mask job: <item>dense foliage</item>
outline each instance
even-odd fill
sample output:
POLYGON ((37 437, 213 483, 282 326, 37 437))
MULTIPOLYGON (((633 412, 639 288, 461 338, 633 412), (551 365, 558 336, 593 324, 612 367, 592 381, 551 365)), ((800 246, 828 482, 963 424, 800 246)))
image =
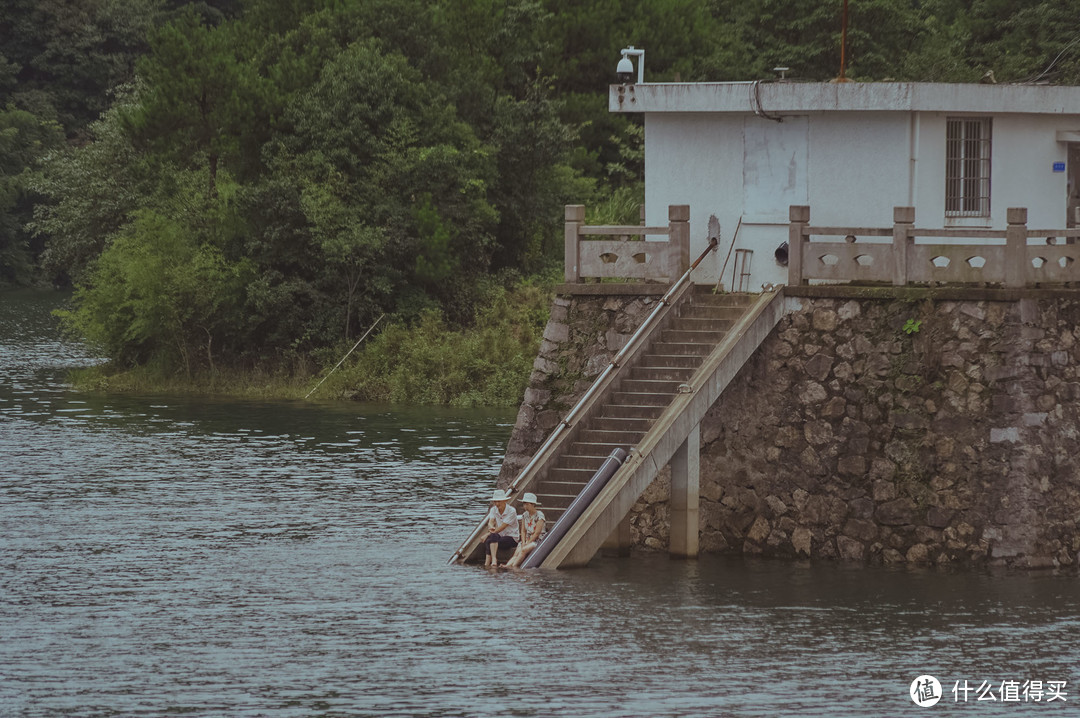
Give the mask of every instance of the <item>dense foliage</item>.
MULTIPOLYGON (((257 368, 307 371, 342 348, 383 312, 394 317, 381 345, 423 362, 395 331, 410 331, 437 344, 432 328, 484 327, 502 278, 535 274, 561 257, 561 205, 581 201, 613 216, 630 215, 641 194, 643 136, 634 119, 606 112, 606 88, 621 46, 646 46, 648 79, 727 80, 771 77, 771 67, 785 64, 796 78, 827 81, 838 73, 841 1, 783 0, 271 0, 6 0, 0 19, 0 283, 67 282, 77 288, 68 326, 102 347, 118 367, 149 366, 184 374, 257 368)), ((847 76, 860 80, 976 81, 991 68, 999 81, 1080 81, 1080 0, 851 0, 847 76)), ((368 383, 371 396, 446 401, 447 397, 368 383)), ((444 347, 446 352, 497 351, 474 341, 475 347, 444 347)), ((461 376, 495 372, 478 365, 461 376)))

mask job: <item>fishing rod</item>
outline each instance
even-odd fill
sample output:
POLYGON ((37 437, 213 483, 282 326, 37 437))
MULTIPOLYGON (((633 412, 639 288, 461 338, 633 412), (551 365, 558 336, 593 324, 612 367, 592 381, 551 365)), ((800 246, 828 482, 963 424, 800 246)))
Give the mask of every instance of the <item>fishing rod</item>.
POLYGON ((377 319, 345 355, 341 359, 337 364, 304 398, 307 399, 321 386, 324 381, 338 369, 345 360, 366 338, 385 316, 385 313, 377 319))

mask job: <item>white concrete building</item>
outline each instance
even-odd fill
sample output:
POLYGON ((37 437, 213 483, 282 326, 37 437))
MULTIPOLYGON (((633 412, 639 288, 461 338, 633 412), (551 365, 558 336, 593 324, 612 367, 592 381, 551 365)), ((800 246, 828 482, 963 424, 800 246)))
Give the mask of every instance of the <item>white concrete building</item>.
POLYGON ((721 225, 721 250, 709 257, 697 282, 717 281, 737 226, 742 220, 734 248, 753 252, 731 252, 722 282, 726 288, 759 292, 763 283, 784 284, 788 272, 773 255, 788 236, 788 206, 810 205, 812 226, 888 227, 892 222, 894 206, 914 206, 916 226, 931 228, 966 227, 1005 229, 1007 207, 1028 207, 1028 227, 1063 228, 1077 226, 1080 191, 1080 87, 1012 85, 897 83, 800 83, 779 81, 736 83, 655 83, 612 85, 608 105, 612 112, 643 113, 645 126, 646 225, 666 224, 669 204, 690 205, 691 257, 705 248, 709 215, 716 215, 721 225), (749 274, 740 281, 738 262, 749 261, 749 274))

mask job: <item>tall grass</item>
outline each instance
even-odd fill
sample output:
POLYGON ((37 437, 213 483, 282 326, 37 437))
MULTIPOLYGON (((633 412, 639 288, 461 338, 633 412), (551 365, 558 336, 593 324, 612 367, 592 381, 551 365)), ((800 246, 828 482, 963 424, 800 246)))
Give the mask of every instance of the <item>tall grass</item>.
POLYGON ((524 281, 510 288, 493 284, 487 288, 473 325, 464 329, 451 327, 438 311, 427 311, 417 323, 392 322, 354 354, 346 364, 320 387, 318 396, 404 404, 436 404, 456 406, 516 406, 520 401, 531 371, 548 317, 553 277, 524 281))

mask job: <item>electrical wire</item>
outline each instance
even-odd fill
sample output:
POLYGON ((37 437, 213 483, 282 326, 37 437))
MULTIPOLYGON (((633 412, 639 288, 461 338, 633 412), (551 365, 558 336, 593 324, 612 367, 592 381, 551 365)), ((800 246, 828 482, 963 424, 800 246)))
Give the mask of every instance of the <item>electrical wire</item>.
POLYGON ((749 103, 756 116, 779 123, 783 123, 783 117, 776 115, 771 115, 765 111, 761 104, 760 89, 761 80, 755 80, 750 83, 749 90, 749 103))
POLYGON ((1044 70, 1037 75, 1029 79, 1025 79, 1021 84, 1032 84, 1037 82, 1041 79, 1049 74, 1052 69, 1066 52, 1072 47, 1080 42, 1080 34, 1069 41, 1065 46, 1044 70))

